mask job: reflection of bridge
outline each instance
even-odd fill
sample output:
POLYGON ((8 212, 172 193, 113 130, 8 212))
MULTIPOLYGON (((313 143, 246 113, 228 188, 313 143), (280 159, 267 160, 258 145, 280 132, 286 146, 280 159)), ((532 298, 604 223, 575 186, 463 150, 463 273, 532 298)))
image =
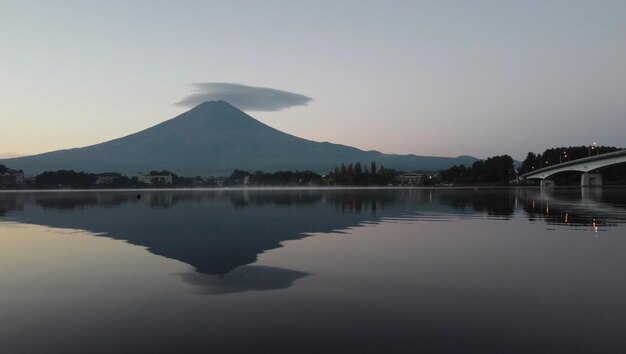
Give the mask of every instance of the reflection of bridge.
POLYGON ((620 150, 614 152, 583 158, 546 167, 525 174, 521 176, 526 179, 541 179, 541 186, 554 186, 554 181, 548 178, 560 172, 576 171, 583 172, 581 176, 581 186, 602 186, 602 181, 601 174, 597 171, 603 168, 626 162, 626 150, 620 150))

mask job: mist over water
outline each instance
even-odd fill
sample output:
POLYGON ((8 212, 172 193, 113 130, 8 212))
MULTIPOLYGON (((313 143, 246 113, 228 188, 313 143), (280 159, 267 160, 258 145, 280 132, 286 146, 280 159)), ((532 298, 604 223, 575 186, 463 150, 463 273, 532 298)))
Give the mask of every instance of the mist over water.
POLYGON ((0 192, 0 288, 4 289, 0 307, 0 341, 8 352, 22 353, 55 352, 323 352, 554 353, 623 352, 626 348, 626 262, 622 261, 626 250, 626 189, 571 189, 543 191, 532 189, 466 190, 270 190, 142 191, 140 200, 133 191, 85 192, 0 192))

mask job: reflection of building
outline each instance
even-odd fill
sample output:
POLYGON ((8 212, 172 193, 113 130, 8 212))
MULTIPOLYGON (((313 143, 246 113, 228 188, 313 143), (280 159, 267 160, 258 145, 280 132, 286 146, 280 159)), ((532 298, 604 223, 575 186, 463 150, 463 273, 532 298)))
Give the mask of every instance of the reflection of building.
POLYGON ((400 184, 400 185, 413 186, 418 186, 423 184, 423 181, 428 177, 424 174, 412 173, 407 173, 399 176, 400 184))
POLYGON ((8 168, 3 165, 0 165, 0 189, 13 188, 21 187, 24 183, 24 175, 22 170, 13 170, 8 168))
POLYGON ((146 184, 150 184, 171 185, 173 182, 173 178, 171 174, 164 175, 148 174, 139 173, 137 179, 138 177, 138 182, 146 184))

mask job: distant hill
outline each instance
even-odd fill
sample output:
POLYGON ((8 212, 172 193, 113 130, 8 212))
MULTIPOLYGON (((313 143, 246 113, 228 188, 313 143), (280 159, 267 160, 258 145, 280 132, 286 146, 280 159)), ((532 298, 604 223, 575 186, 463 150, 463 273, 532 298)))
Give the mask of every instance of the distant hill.
POLYGON ((471 156, 445 157, 386 154, 376 151, 364 151, 353 147, 325 142, 315 142, 284 133, 260 122, 225 101, 205 102, 178 116, 145 130, 117 139, 86 147, 55 151, 36 155, 0 160, 0 163, 15 169, 23 169, 28 176, 45 171, 65 169, 98 173, 113 171, 133 175, 140 171, 169 170, 181 175, 192 176, 228 175, 236 168, 250 171, 309 170, 320 173, 326 173, 341 163, 361 162, 367 164, 373 160, 380 166, 408 171, 421 170, 441 170, 457 164, 471 165, 477 159, 471 156))

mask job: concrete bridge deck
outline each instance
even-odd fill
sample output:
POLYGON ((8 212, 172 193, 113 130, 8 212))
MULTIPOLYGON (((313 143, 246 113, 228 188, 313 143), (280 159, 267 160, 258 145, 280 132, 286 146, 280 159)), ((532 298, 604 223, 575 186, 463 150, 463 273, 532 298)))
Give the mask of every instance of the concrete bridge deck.
POLYGON ((584 172, 581 176, 581 186, 602 186, 601 174, 596 171, 603 168, 623 163, 626 163, 626 150, 620 150, 614 152, 598 155, 588 157, 561 163, 539 169, 523 174, 521 177, 525 179, 541 179, 541 186, 549 186, 555 183, 549 177, 558 173, 570 171, 584 172))

